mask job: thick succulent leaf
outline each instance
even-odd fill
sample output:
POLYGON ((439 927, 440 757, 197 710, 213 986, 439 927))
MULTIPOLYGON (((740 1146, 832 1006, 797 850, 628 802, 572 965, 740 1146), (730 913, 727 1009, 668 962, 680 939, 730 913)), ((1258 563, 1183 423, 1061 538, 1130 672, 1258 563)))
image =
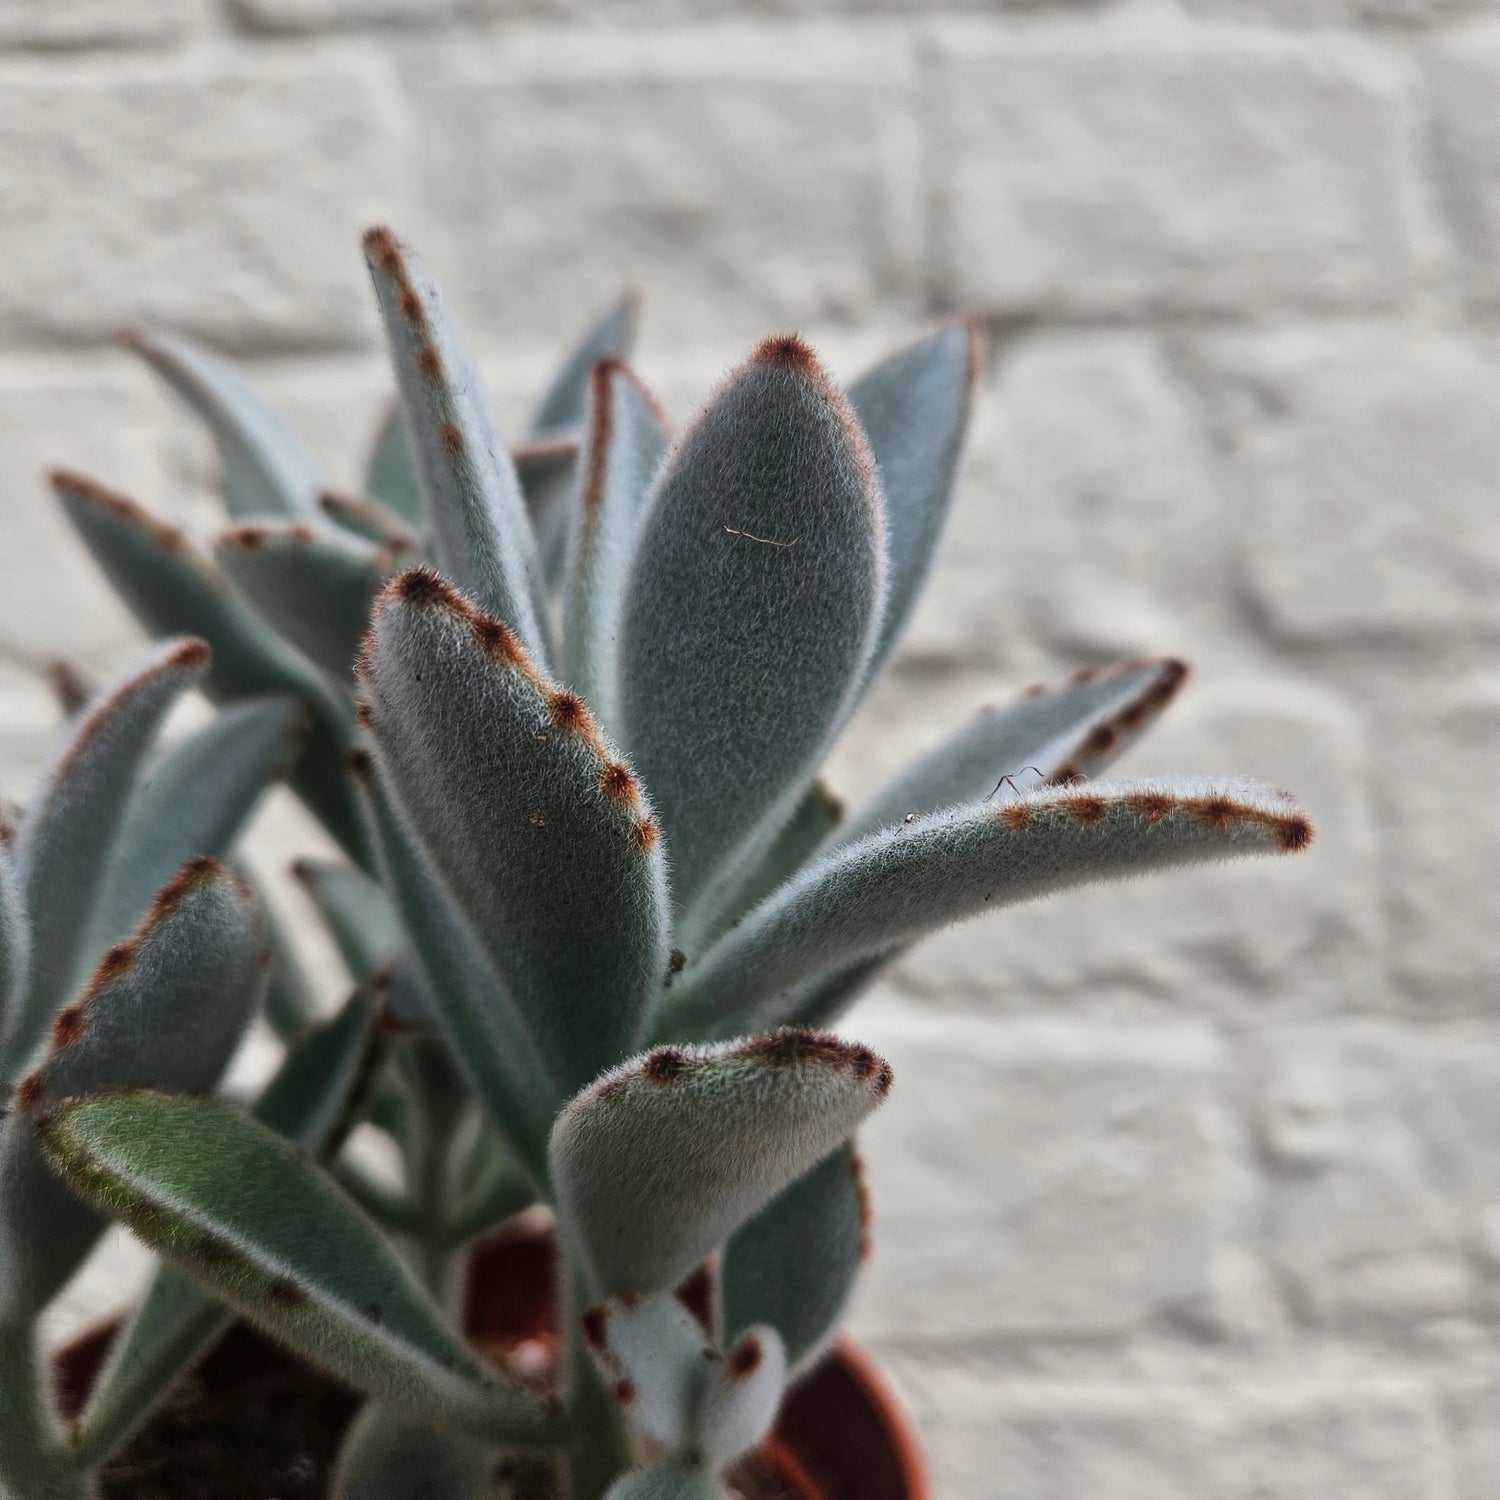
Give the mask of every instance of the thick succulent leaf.
POLYGON ((70 1276, 104 1225, 50 1172, 36 1146, 38 1119, 49 1105, 92 1090, 150 1085, 196 1092, 212 1086, 226 1065, 253 1011, 264 970, 264 931, 249 892, 215 859, 193 859, 159 894, 137 934, 107 952, 83 993, 55 1016, 52 1049, 15 1090, 9 1115, 0 1124, 0 1322, 22 1318, 40 1309, 70 1276))
MULTIPOLYGON (((207 1350, 233 1318, 227 1308, 170 1265, 158 1268, 133 1318, 112 1344, 80 1420, 75 1448, 84 1460, 99 1461, 133 1430, 182 1374, 207 1350)), ((313 1155, 321 1154, 332 1140, 365 1068, 375 1008, 366 992, 357 992, 336 1016, 310 1031, 287 1055, 254 1106, 254 1116, 313 1155)))
POLYGON ((14 850, 16 829, 0 809, 0 1038, 4 1038, 14 1024, 25 990, 30 963, 31 931, 25 907, 22 878, 17 866, 14 850))
POLYGON ((33 932, 28 986, 0 1048, 0 1080, 14 1076, 74 988, 85 961, 90 922, 112 846, 124 818, 137 772, 168 710, 185 690, 204 680, 211 654, 201 639, 173 639, 155 648, 145 662, 99 696, 85 715, 76 720, 20 820, 13 851, 33 932))
POLYGON ((632 1470, 619 1478, 606 1493, 604 1500, 730 1500, 729 1494, 708 1470, 671 1461, 666 1461, 649 1467, 632 1470))
POLYGON ((92 926, 91 958, 131 932, 149 904, 152 896, 186 860, 196 855, 223 855, 230 849, 269 784, 286 773, 299 751, 308 715, 299 699, 271 695, 242 700, 219 711, 211 722, 157 753, 132 793, 111 855, 92 926))
POLYGON ((639 306, 638 293, 628 289, 587 331, 571 351, 542 400, 531 426, 533 436, 573 430, 583 422, 590 371, 599 360, 628 358, 634 343, 639 306))
POLYGON ((847 397, 869 439, 881 476, 889 529, 889 589, 878 645, 870 661, 872 675, 889 655, 925 583, 949 511, 979 363, 978 331, 952 324, 879 363, 851 386, 847 397))
POLYGON ((727 1466, 759 1444, 770 1431, 780 1405, 787 1372, 787 1356, 781 1339, 775 1329, 762 1324, 746 1330, 713 1368, 712 1377, 703 1399, 698 1420, 698 1449, 710 1465, 717 1469, 727 1466))
POLYGON ((424 518, 424 503, 406 431, 401 404, 399 400, 391 403, 378 427, 364 478, 364 489, 409 525, 419 528, 424 518))
POLYGON ((388 791, 367 763, 360 761, 361 778, 383 880, 423 972, 439 1022, 489 1116, 538 1189, 546 1185, 546 1139, 559 1097, 538 1059, 534 1044, 455 898, 445 886, 391 802, 388 791))
POLYGON ((540 565, 514 465, 497 434, 476 369, 457 338, 437 291, 415 260, 389 230, 369 230, 364 245, 393 356, 409 443, 422 489, 436 563, 488 611, 503 620, 535 659, 546 660, 546 603, 540 565))
POLYGON ((784 1345, 786 1361, 792 1368, 805 1367, 822 1349, 839 1322, 868 1247, 869 1208, 858 1151, 851 1141, 792 1183, 730 1238, 720 1259, 718 1281, 723 1339, 730 1344, 755 1325, 768 1324, 776 1329, 784 1345))
POLYGON ((1294 852, 1311 842, 1311 822, 1288 796, 1258 782, 1177 778, 1168 780, 1073 784, 926 815, 842 848, 808 866, 677 979, 666 1000, 664 1025, 692 1026, 694 1035, 720 1027, 774 1024, 784 1016, 777 999, 811 977, 873 955, 962 919, 1084 884, 1221 860, 1238 855, 1294 852))
POLYGON ((502 622, 480 613, 431 571, 413 570, 398 578, 381 598, 364 658, 369 722, 393 786, 470 920, 560 1092, 573 1091, 636 1044, 668 963, 666 871, 655 824, 634 775, 601 736, 581 698, 549 685, 502 622))
POLYGON ((133 501, 74 473, 56 472, 52 479, 65 511, 104 574, 143 627, 154 636, 186 631, 202 637, 213 649, 213 665, 204 687, 216 701, 269 692, 295 692, 314 706, 317 717, 291 778, 297 791, 343 847, 356 858, 363 858, 362 833, 342 765, 350 711, 314 667, 245 605, 233 598, 216 570, 192 550, 180 532, 155 520, 133 501))
POLYGON ((294 429, 273 411, 232 365, 187 340, 161 333, 139 333, 127 336, 125 344, 145 358, 210 426, 221 454, 226 502, 232 515, 247 517, 274 515, 299 516, 311 514, 321 482, 318 466, 294 429))
POLYGON ((440 1312, 378 1232, 309 1159, 273 1131, 212 1101, 137 1091, 68 1101, 48 1113, 41 1132, 47 1151, 72 1186, 96 1207, 123 1220, 138 1237, 248 1319, 341 1379, 440 1424, 498 1442, 529 1444, 555 1439, 562 1419, 551 1401, 491 1374, 444 1322, 440 1312))
POLYGON ((884 1097, 892 1080, 889 1066, 866 1048, 812 1032, 787 1030, 709 1047, 660 1047, 611 1071, 570 1102, 554 1126, 550 1150, 556 1199, 565 1233, 576 1239, 605 1294, 647 1293, 672 1287, 778 1192, 847 1138, 884 1097))
POLYGON ((822 974, 794 988, 778 1006, 786 1010, 786 1024, 809 1027, 814 1029, 832 1027, 878 977, 885 967, 906 951, 904 945, 897 945, 822 974))
POLYGON ((293 864, 293 874, 315 903, 355 981, 363 982, 391 963, 401 938, 401 930, 389 897, 379 883, 350 865, 331 860, 299 859, 293 864))
POLYGON ((45 678, 63 714, 70 718, 82 710, 96 694, 97 688, 88 675, 78 664, 66 658, 59 657, 46 662, 44 670, 45 678))
POLYGON ((727 926, 730 920, 753 908, 799 870, 822 844, 830 838, 844 817, 843 805, 819 778, 807 791, 792 816, 725 906, 725 918, 719 926, 727 926))
POLYGON ((345 530, 395 554, 405 555, 408 561, 417 561, 421 554, 420 540, 402 518, 378 500, 368 496, 337 491, 323 491, 318 498, 318 506, 321 512, 345 530))
POLYGON ((647 503, 624 600, 620 657, 622 733, 660 812, 671 855, 678 906, 713 907, 711 878, 738 854, 753 859, 792 813, 853 701, 879 627, 885 583, 883 510, 872 458, 852 414, 805 346, 793 337, 768 340, 735 372, 671 451, 647 503))
POLYGON ((554 587, 562 575, 566 557, 570 515, 569 502, 575 487, 575 476, 579 455, 579 444, 576 436, 566 435, 536 441, 514 448, 512 455, 525 502, 535 533, 544 575, 549 588, 554 587))
POLYGON ((218 564, 264 618, 314 662, 337 677, 345 677, 352 668, 376 593, 400 564, 393 552, 332 528, 295 523, 240 525, 221 534, 214 547, 218 564))
POLYGON ((1096 775, 1135 742, 1174 698, 1188 674, 1184 664, 1174 659, 1126 662, 1104 672, 1083 672, 1062 688, 1032 691, 1006 707, 985 710, 973 722, 903 771, 854 815, 837 836, 840 843, 849 844, 879 829, 896 826, 909 814, 921 814, 978 800, 1005 801, 1046 781, 1064 783, 1080 775, 1096 775))
POLYGON ((640 1299, 614 1300, 591 1307, 583 1316, 583 1329, 594 1361, 634 1430, 671 1451, 687 1446, 695 1437, 697 1413, 709 1380, 709 1363, 716 1355, 692 1313, 669 1292, 640 1299))
POLYGON ((612 732, 620 722, 618 653, 625 582, 645 496, 666 450, 668 434, 664 418, 650 395, 624 364, 601 361, 592 374, 579 489, 572 510, 564 598, 565 676, 612 732))
POLYGON ((373 1401, 364 1408, 346 1434, 340 1448, 332 1483, 332 1500, 495 1500, 496 1451, 484 1444, 428 1426, 391 1407, 373 1401))

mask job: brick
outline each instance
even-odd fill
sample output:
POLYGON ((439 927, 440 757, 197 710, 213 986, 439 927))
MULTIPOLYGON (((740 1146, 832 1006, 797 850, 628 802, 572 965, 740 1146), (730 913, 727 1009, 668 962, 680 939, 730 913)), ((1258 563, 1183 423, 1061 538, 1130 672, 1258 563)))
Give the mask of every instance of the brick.
POLYGON ((1443 25, 1495 11, 1495 0, 1188 0, 1189 10, 1204 17, 1257 24, 1268 22, 1303 27, 1330 28, 1362 23, 1399 26, 1443 25))
POLYGON ((361 340, 375 326, 358 247, 358 231, 375 213, 390 182, 389 141, 384 141, 382 99, 370 76, 346 63, 336 70, 310 66, 194 70, 184 66, 136 65, 103 71, 68 67, 0 77, 0 233, 9 247, 0 301, 0 324, 10 341, 99 339, 136 320, 168 324, 239 347, 269 341, 301 346, 361 340))
POLYGON ((1381 940, 1364 732, 1360 720, 1334 693, 1278 677, 1237 677, 1210 659, 1162 721, 1109 773, 1113 776, 1197 773, 1253 776, 1293 790, 1308 808, 1319 834, 1311 849, 1294 857, 1255 859, 1067 892, 953 928, 918 946, 894 972, 899 986, 939 1003, 979 1002, 989 1009, 1022 1010, 1062 1002, 1107 1008, 1131 997, 1243 1017, 1248 995, 1296 1011, 1371 1002, 1376 997, 1381 940))
POLYGON ((0 469, 7 477, 4 548, 0 548, 0 643, 37 660, 61 653, 95 665, 112 658, 136 635, 126 612, 115 601, 61 513, 44 478, 55 465, 76 468, 160 505, 163 472, 157 451, 155 425, 163 409, 152 397, 144 374, 127 367, 122 356, 101 371, 60 369, 53 365, 20 361, 0 363, 0 469))
POLYGON ((1428 1004, 1469 1005, 1485 1012, 1493 1006, 1495 969, 1494 876, 1500 865, 1500 805, 1485 791, 1500 779, 1500 678, 1492 674, 1447 685, 1434 694, 1418 696, 1394 731, 1381 782, 1390 817, 1393 857, 1387 864, 1399 967, 1405 986, 1428 1004))
POLYGON ((425 60, 407 70, 427 209, 421 245, 477 337, 553 342, 631 280, 647 292, 652 337, 668 347, 719 342, 720 360, 771 330, 822 319, 850 323, 865 319, 884 298, 912 305, 912 279, 893 220, 914 217, 917 198, 907 61, 903 45, 869 48, 743 34, 711 44, 691 36, 669 50, 656 38, 617 37, 495 58, 425 60))
POLYGON ((876 1210, 875 1252, 859 1291, 855 1328, 876 1340, 966 1341, 985 1336, 1032 1338, 1122 1334, 1163 1315, 1212 1316, 1216 1281, 1215 1190, 1229 1170, 1217 1147, 1215 1091, 1222 1083, 1216 1049, 1204 1031, 1190 1027, 1082 1030, 1045 1022, 1007 1024, 925 1016, 914 1010, 890 1007, 860 1012, 856 1032, 891 1059, 899 1082, 891 1102, 862 1133, 876 1210))
POLYGON ((202 0, 65 0, 0 0, 0 46, 64 47, 168 41, 181 36, 203 9, 202 0))
POLYGON ((1421 639, 1500 627, 1500 520, 1492 500, 1500 482, 1500 430, 1493 418, 1500 395, 1500 345, 1491 339, 1379 324, 1336 329, 1307 327, 1209 347, 1205 358, 1214 368, 1232 473, 1246 511, 1242 532, 1250 583, 1275 632, 1292 640, 1421 639))
POLYGON ((1398 1378, 1315 1383, 1288 1369, 1278 1381, 1249 1385, 1207 1381, 1145 1389, 1002 1381, 978 1369, 925 1369, 908 1383, 932 1467, 933 1491, 949 1500, 1296 1500, 1343 1493, 1366 1500, 1448 1500, 1447 1455, 1432 1396, 1419 1382, 1398 1378))
POLYGON ((1500 26, 1460 31, 1451 42, 1431 48, 1427 83, 1435 118, 1436 154, 1434 180, 1446 204, 1459 254, 1459 275, 1469 294, 1490 306, 1500 299, 1500 272, 1492 250, 1500 231, 1500 109, 1496 102, 1500 81, 1500 26))
POLYGON ((364 25, 433 23, 454 18, 458 12, 458 0, 230 0, 231 13, 252 30, 304 32, 364 25))
POLYGON ((1402 293, 1411 273, 1407 126, 1398 80, 1375 54, 1330 46, 1313 55, 1268 40, 1198 41, 1155 32, 1115 44, 1084 39, 993 41, 961 31, 929 76, 938 152, 936 247, 944 300, 993 312, 1131 313, 1149 309, 1261 309, 1277 303, 1354 304, 1388 301, 1402 293))
POLYGON ((1412 1028, 1373 1022, 1279 1029, 1264 1042, 1260 1089, 1261 1128, 1272 1173, 1268 1191, 1268 1228, 1272 1256, 1296 1312, 1311 1323, 1370 1334, 1416 1324, 1438 1326, 1464 1316, 1493 1316, 1500 1300, 1500 1033, 1491 1023, 1412 1028))

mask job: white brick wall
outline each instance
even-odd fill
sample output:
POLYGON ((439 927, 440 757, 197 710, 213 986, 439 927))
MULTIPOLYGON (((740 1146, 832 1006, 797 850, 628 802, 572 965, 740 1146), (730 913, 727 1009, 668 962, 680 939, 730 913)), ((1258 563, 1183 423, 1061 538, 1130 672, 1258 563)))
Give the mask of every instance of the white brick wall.
POLYGON ((204 445, 108 340, 132 319, 162 320, 239 352, 348 481, 384 388, 355 231, 376 216, 403 227, 455 294, 514 428, 562 339, 625 278, 648 293, 641 366, 677 414, 761 331, 800 326, 845 375, 940 311, 977 312, 992 331, 967 480, 934 587, 894 671, 837 757, 835 781, 856 796, 977 708, 1035 679, 1130 651, 1180 652, 1199 677, 1131 766, 1259 772, 1305 796, 1322 837, 1300 860, 1087 893, 947 934, 911 955, 851 1026, 895 1059, 900 1086, 869 1137, 879 1253, 855 1313, 926 1429, 943 1500, 1500 1500, 1500 1032, 1495 897, 1500 851, 1500 383, 1500 5, 1493 0, 355 0, 0 0, 0 791, 18 791, 51 717, 27 664, 56 649, 102 665, 126 649, 128 630, 52 512, 39 473, 68 461, 135 488, 183 521, 206 518, 204 445))

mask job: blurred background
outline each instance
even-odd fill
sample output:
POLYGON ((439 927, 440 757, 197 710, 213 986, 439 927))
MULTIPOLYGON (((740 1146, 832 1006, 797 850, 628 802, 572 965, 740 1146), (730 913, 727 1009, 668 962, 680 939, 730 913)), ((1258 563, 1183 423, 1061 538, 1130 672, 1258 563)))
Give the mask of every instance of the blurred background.
MULTIPOLYGON (((1125 770, 1250 772, 1297 791, 1320 828, 1306 856, 1065 897, 954 931, 918 950, 847 1023, 895 1061, 899 1088, 865 1141, 877 1206, 876 1252, 854 1316, 920 1422, 942 1500, 1496 1500, 1500 1495, 1500 810, 1500 4, 1495 0, 928 0, 0 0, 0 793, 21 795, 59 720, 37 668, 56 654, 104 671, 136 641, 42 486, 47 465, 82 467, 201 532, 219 525, 213 458, 201 437, 110 340, 139 321, 189 333, 238 358, 351 486, 388 390, 356 236, 384 218, 421 250, 482 354, 504 430, 518 431, 560 351, 626 281, 646 293, 638 366, 679 419, 762 333, 800 329, 844 379, 943 315, 975 315, 990 333, 966 476, 929 598, 894 670, 835 757, 834 789, 856 799, 989 701, 1123 654, 1183 654, 1198 675, 1125 770)), ((116 1301, 136 1264, 116 1239, 52 1320, 59 1332, 116 1301)), ((274 867, 307 841, 281 804, 262 818, 260 859, 274 867)), ((322 955, 330 1003, 345 982, 322 955)))

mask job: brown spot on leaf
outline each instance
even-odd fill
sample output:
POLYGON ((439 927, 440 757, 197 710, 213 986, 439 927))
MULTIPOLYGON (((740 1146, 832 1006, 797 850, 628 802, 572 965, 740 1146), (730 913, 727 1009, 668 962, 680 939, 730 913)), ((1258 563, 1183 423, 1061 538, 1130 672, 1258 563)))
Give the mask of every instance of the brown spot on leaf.
POLYGON ((1277 832, 1278 843, 1283 850, 1289 852, 1298 852, 1310 845, 1314 837, 1314 830, 1310 820, 1306 816, 1298 815, 1279 821, 1277 832))
POLYGON ((83 1003, 75 1001, 58 1012, 52 1023, 52 1035, 55 1045, 60 1048, 69 1046, 81 1038, 86 1028, 85 1007, 83 1003))
POLYGON ((463 454, 465 447, 464 435, 456 424, 446 422, 439 425, 437 432, 439 445, 450 459, 457 459, 463 454))
POLYGON ((1227 829, 1235 820, 1239 810, 1231 798, 1222 794, 1193 800, 1189 805, 1192 815, 1209 827, 1218 830, 1227 829))
POLYGON ((346 758, 347 769, 356 781, 362 784, 369 784, 373 773, 373 761, 369 752, 361 748, 355 748, 349 752, 346 758))
POLYGON ((371 261, 389 274, 398 275, 404 271, 399 243, 393 232, 385 225, 375 225, 366 230, 363 236, 363 244, 367 255, 371 261))
POLYGON ((669 959, 668 974, 675 975, 681 973, 686 965, 686 956, 682 949, 674 948, 671 952, 669 959))
POLYGON ((608 796, 627 803, 633 803, 639 794, 636 778, 627 766, 621 762, 616 761, 608 764, 603 772, 602 781, 603 790, 608 796))
POLYGON ((686 1058, 682 1051, 673 1047, 660 1047, 651 1052, 641 1063, 641 1075, 649 1082, 658 1086, 674 1083, 682 1076, 686 1066, 686 1058))
POLYGON ((1088 793, 1067 799, 1061 804, 1081 825, 1090 826, 1102 820, 1107 814, 1108 804, 1105 798, 1096 794, 1088 793))
POLYGON ((103 954, 96 967, 94 978, 96 984, 117 978, 130 970, 134 965, 136 956, 134 944, 127 940, 113 945, 103 954))
POLYGON ((143 927, 149 927, 160 921, 177 908, 191 891, 226 876, 226 868, 220 860, 211 856, 196 856, 187 861, 169 883, 162 888, 153 901, 143 927))
POLYGON ((444 372, 442 360, 438 350, 428 344, 420 350, 416 358, 417 367, 424 376, 433 381, 442 379, 444 372))
POLYGON ((561 728, 582 734, 590 733, 592 726, 587 707, 581 697, 568 690, 558 690, 548 694, 547 705, 549 714, 555 724, 561 728))
POLYGON ((243 525, 228 529, 222 536, 221 541, 228 545, 250 550, 261 548, 270 538, 270 529, 263 525, 243 525))
POLYGON ((816 357, 810 347, 797 335, 775 335, 762 340, 751 356, 752 361, 790 370, 794 370, 822 377, 816 357))
POLYGON ((588 1307, 581 1316, 581 1328, 586 1341, 592 1349, 601 1354, 607 1349, 607 1329, 609 1314, 608 1308, 603 1304, 588 1307))
POLYGON ((1000 819, 1013 831, 1019 832, 1025 830, 1031 822, 1031 811, 1025 802, 1008 802, 999 809, 1000 819))
POLYGON ((1099 756, 1108 753, 1118 743, 1119 733, 1114 724, 1103 722, 1096 725, 1087 735, 1081 747, 1081 753, 1085 756, 1099 756))
POLYGON ((650 852, 655 846, 658 840, 659 834, 655 821, 649 818, 639 821, 634 831, 634 841, 638 850, 643 853, 650 852))
POLYGON ((388 593, 413 606, 441 606, 467 616, 471 611, 471 607, 461 593, 435 571, 425 566, 416 566, 403 571, 388 586, 388 593))
POLYGON ((730 1354, 728 1364, 731 1374, 738 1379, 746 1378, 759 1369, 764 1359, 764 1350, 760 1339, 755 1333, 746 1333, 735 1345, 730 1354))
POLYGON ((1156 791, 1144 791, 1130 794, 1125 801, 1131 810, 1148 821, 1158 821, 1167 815, 1175 804, 1175 799, 1167 793, 1156 791))
POLYGON ((411 325, 421 324, 424 314, 421 301, 415 291, 408 287, 401 292, 398 302, 399 311, 404 321, 411 325))
POLYGON ((613 1387, 614 1398, 620 1406, 627 1407, 634 1403, 637 1393, 634 1385, 629 1379, 620 1379, 613 1387))
POLYGON ((369 702, 364 700, 359 700, 355 707, 355 715, 356 723, 365 730, 373 730, 374 726, 373 710, 369 702))
POLYGON ((496 660, 509 664, 519 664, 524 658, 524 654, 515 634, 500 620, 487 614, 476 612, 471 619, 471 629, 475 642, 486 655, 496 660))
POLYGON ((16 1107, 21 1112, 26 1113, 36 1110, 46 1098, 46 1088, 39 1070, 29 1074, 21 1080, 16 1089, 15 1097, 16 1107))
POLYGON ((266 1294, 268 1302, 275 1307, 288 1310, 297 1308, 305 1303, 306 1295, 296 1281, 289 1277, 277 1277, 269 1283, 266 1294))

